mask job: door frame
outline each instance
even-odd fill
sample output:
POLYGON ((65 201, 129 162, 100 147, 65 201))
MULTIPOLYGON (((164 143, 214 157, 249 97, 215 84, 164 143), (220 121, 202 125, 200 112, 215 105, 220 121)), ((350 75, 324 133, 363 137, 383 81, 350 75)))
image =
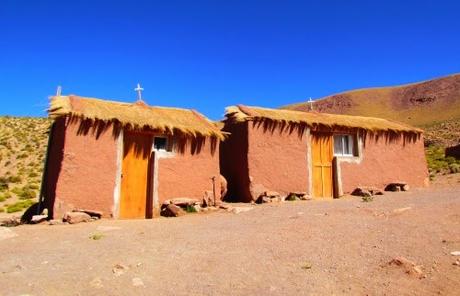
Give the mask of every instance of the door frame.
MULTIPOLYGON (((357 141, 357 156, 349 157, 333 156, 333 198, 338 198, 344 195, 343 191, 342 176, 341 167, 341 163, 361 164, 363 157, 363 135, 358 132, 350 134, 356 135, 357 141)), ((321 131, 312 131, 309 127, 306 132, 307 134, 307 146, 308 176, 308 180, 309 182, 307 190, 308 194, 313 198, 313 168, 312 145, 312 133, 321 133, 321 131)), ((334 131, 325 133, 332 133, 332 136, 339 134, 350 133, 345 131, 334 131)), ((334 141, 332 144, 334 148, 334 141)))
MULTIPOLYGON (((175 155, 174 148, 171 152, 159 150, 160 151, 154 150, 153 145, 154 140, 152 143, 151 156, 151 164, 154 168, 148 168, 153 170, 151 183, 150 194, 151 194, 150 199, 152 202, 151 208, 153 212, 148 214, 154 219, 159 213, 160 207, 158 189, 159 184, 158 180, 159 164, 159 159, 174 157, 175 155)), ((124 149, 124 138, 125 130, 121 129, 116 141, 116 148, 117 152, 116 161, 116 172, 113 199, 113 209, 112 207, 113 218, 118 219, 120 218, 120 206, 122 185, 122 176, 124 149)), ((154 138, 155 136, 160 137, 167 137, 169 141, 173 141, 173 136, 162 134, 157 132, 147 131, 134 131, 137 133, 150 135, 154 138)))
POLYGON ((336 181, 336 177, 335 158, 336 158, 333 153, 334 145, 334 133, 329 131, 309 131, 308 136, 308 151, 309 157, 308 155, 309 165, 309 193, 312 198, 317 199, 333 199, 337 197, 336 181), (313 160, 313 151, 312 147, 313 143, 313 138, 316 134, 320 134, 326 135, 331 137, 332 153, 331 167, 332 173, 331 181, 332 191, 332 197, 318 197, 314 196, 314 191, 313 187, 314 187, 313 169, 314 165, 313 160))

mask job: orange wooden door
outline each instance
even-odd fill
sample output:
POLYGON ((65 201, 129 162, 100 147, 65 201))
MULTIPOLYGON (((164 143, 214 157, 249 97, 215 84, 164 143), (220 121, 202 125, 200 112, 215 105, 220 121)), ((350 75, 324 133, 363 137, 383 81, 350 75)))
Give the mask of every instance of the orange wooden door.
POLYGON ((152 148, 152 136, 143 134, 126 132, 124 135, 124 147, 122 167, 122 178, 119 218, 146 218, 150 214, 145 212, 152 207, 147 207, 147 203, 151 201, 148 194, 152 193, 149 187, 151 183, 149 180, 150 173, 149 172, 151 150, 152 148))
POLYGON ((332 198, 333 196, 333 164, 332 166, 333 158, 333 138, 331 134, 321 133, 314 133, 312 136, 312 147, 313 177, 313 197, 332 198))

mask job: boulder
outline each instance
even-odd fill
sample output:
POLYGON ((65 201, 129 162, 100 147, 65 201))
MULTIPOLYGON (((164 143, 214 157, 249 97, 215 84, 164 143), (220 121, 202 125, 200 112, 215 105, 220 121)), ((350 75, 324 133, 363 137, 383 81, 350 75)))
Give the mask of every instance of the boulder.
POLYGON ((181 197, 183 198, 175 198, 167 200, 163 202, 163 205, 168 206, 166 205, 172 204, 180 207, 184 207, 198 205, 200 204, 199 200, 191 198, 181 197))
POLYGON ((32 224, 36 224, 41 223, 47 220, 48 216, 49 215, 35 215, 33 216, 32 217, 31 222, 32 224))
POLYGON ((417 265, 413 262, 403 257, 396 257, 389 262, 389 265, 395 265, 401 267, 407 274, 416 276, 416 277, 420 278, 424 277, 422 267, 421 265, 417 265))
POLYGON ((312 197, 310 195, 306 194, 304 195, 303 195, 299 198, 302 200, 312 200, 312 197))
POLYGON ((264 195, 270 198, 278 197, 281 195, 278 192, 274 191, 266 191, 265 190, 264 195))
POLYGON ((65 223, 61 220, 57 219, 54 219, 49 221, 49 225, 62 225, 65 223))
POLYGON ((220 175, 220 187, 221 199, 225 199, 224 198, 228 190, 228 185, 227 181, 224 176, 220 175))
POLYGON ((385 191, 399 192, 400 191, 408 191, 409 189, 409 185, 405 182, 392 182, 394 183, 390 183, 385 187, 385 191))
POLYGON ((6 219, 0 222, 0 226, 10 227, 14 227, 22 224, 21 219, 17 217, 13 216, 13 217, 6 219))
POLYGON ((91 220, 91 216, 85 213, 81 212, 68 212, 64 214, 63 220, 64 222, 68 222, 70 224, 74 224, 82 222, 90 222, 91 220))
POLYGON ((72 211, 75 212, 82 212, 87 214, 92 217, 96 217, 97 219, 101 219, 103 215, 103 212, 94 210, 78 209, 72 211))
POLYGON ((350 194, 354 196, 367 197, 371 197, 372 195, 372 193, 368 190, 362 187, 358 187, 350 194))
POLYGON ((163 208, 162 212, 161 210, 161 215, 167 217, 177 217, 181 216, 185 214, 185 211, 178 206, 173 204, 170 204, 163 208))

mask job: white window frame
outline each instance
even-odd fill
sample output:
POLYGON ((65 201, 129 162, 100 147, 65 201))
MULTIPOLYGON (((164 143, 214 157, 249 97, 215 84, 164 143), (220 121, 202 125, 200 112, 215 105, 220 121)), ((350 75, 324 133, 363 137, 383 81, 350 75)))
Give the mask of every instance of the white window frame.
POLYGON ((355 135, 349 134, 335 134, 334 137, 334 156, 343 157, 355 157, 354 150, 355 152, 355 135), (335 146, 335 142, 338 137, 342 142, 342 148, 345 147, 345 137, 349 138, 348 139, 348 151, 350 151, 350 153, 345 154, 344 151, 338 152, 336 151, 335 146))

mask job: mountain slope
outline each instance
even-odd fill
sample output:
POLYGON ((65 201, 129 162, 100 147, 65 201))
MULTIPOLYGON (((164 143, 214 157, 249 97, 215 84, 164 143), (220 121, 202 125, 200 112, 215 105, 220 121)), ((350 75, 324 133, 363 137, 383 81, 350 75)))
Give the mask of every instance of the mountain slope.
MULTIPOLYGON (((372 88, 354 90, 325 97, 314 101, 314 109, 319 112, 344 114, 379 117, 407 123, 412 125, 424 127, 450 120, 460 119, 460 73, 448 76, 417 83, 392 87, 372 88)), ((282 108, 287 109, 305 111, 309 111, 309 104, 306 102, 283 106, 282 108)))
POLYGON ((45 118, 29 118, 7 117, 0 117, 0 216, 4 215, 8 212, 17 214, 32 204, 37 201, 41 182, 44 161, 48 138, 48 133, 51 121, 45 118))

